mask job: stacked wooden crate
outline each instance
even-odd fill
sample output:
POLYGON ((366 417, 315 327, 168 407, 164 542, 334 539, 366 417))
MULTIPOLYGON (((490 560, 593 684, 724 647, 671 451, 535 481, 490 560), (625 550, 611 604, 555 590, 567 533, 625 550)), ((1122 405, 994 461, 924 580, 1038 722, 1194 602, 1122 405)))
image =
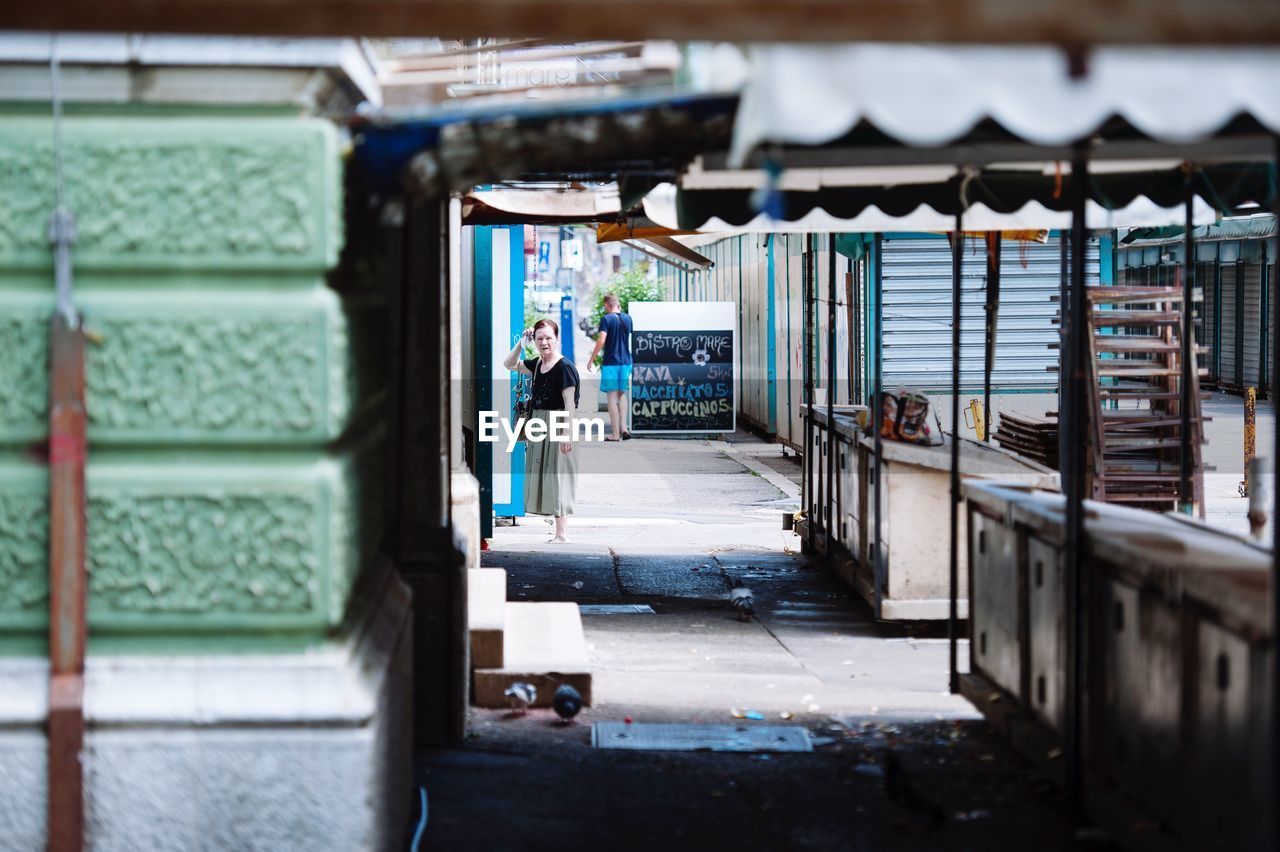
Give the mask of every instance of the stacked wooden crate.
POLYGON ((999 445, 1022 456, 1052 469, 1059 469, 1059 429, 1055 413, 1050 412, 1044 419, 1011 413, 1001 413, 998 426, 993 436, 999 445))
MULTIPOLYGON (((1089 395, 1086 405, 1087 493, 1092 499, 1163 511, 1173 509, 1183 502, 1203 507, 1203 467, 1200 453, 1204 438, 1199 379, 1207 373, 1193 361, 1190 414, 1192 463, 1189 493, 1183 494, 1181 456, 1183 419, 1181 412, 1183 289, 1177 284, 1171 287, 1105 286, 1087 288, 1086 318, 1089 325, 1089 352, 1086 366, 1089 395)), ((1045 419, 1003 413, 994 436, 1001 446, 1054 469, 1059 469, 1058 412, 1047 412, 1045 419)), ((1204 346, 1194 346, 1193 359, 1205 352, 1204 346)))
POLYGON ((1092 499, 1162 510, 1174 509, 1182 502, 1202 505, 1203 485, 1201 454, 1203 435, 1199 377, 1206 372, 1196 366, 1196 356, 1203 353, 1203 347, 1193 347, 1191 378, 1190 443, 1193 464, 1189 493, 1183 493, 1181 458, 1183 419, 1181 409, 1183 287, 1128 287, 1089 287, 1087 311, 1090 327, 1090 358, 1093 398, 1088 409, 1092 499))

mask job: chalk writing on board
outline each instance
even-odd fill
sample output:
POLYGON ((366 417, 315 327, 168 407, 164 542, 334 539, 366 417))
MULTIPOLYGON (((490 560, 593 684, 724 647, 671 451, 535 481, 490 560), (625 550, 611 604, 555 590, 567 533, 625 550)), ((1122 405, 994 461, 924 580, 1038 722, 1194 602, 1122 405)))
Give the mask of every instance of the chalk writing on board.
POLYGON ((731 431, 734 423, 733 374, 733 335, 730 330, 717 331, 635 331, 632 338, 632 353, 635 364, 632 377, 632 429, 637 432, 668 432, 677 431, 708 432, 731 431))

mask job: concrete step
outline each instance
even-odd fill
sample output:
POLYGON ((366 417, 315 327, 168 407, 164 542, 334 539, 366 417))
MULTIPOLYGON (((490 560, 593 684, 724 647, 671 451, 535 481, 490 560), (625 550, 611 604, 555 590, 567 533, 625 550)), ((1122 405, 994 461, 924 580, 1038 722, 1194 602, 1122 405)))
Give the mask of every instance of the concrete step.
POLYGON ((523 681, 534 685, 538 692, 535 707, 550 707, 555 688, 561 683, 569 683, 580 692, 586 705, 592 702, 592 680, 585 637, 577 604, 556 602, 540 603, 510 602, 505 605, 504 666, 473 669, 473 702, 480 707, 506 707, 508 702, 502 693, 513 683, 523 681))
POLYGON ((504 640, 507 576, 505 568, 477 568, 468 570, 468 623, 470 639, 471 663, 473 668, 501 668, 504 664, 504 640))

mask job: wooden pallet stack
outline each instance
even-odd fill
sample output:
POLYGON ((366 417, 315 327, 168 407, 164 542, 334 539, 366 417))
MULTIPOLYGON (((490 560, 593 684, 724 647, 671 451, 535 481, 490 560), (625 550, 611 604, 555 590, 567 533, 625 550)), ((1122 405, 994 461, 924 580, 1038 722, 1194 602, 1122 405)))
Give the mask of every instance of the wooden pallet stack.
POLYGON ((1043 419, 1011 413, 1000 413, 999 425, 992 436, 999 445, 1033 461, 1055 470, 1059 468, 1059 451, 1058 422, 1052 413, 1043 419))

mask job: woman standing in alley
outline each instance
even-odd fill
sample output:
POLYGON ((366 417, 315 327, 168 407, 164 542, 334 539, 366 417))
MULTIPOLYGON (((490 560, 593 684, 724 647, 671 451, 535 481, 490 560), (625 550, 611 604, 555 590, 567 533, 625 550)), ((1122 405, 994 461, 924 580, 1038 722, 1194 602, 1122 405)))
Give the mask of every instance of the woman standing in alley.
MULTIPOLYGON (((578 406, 580 391, 580 378, 576 367, 561 355, 559 326, 551 319, 542 319, 526 330, 503 362, 505 368, 533 376, 529 420, 540 420, 547 425, 540 434, 550 435, 550 411, 574 412, 578 406), (522 349, 531 340, 537 356, 522 361, 519 356, 522 349)), ((577 478, 577 462, 570 440, 553 441, 545 437, 541 440, 527 439, 525 474, 525 510, 530 513, 555 516, 555 534, 551 541, 567 542, 567 516, 573 513, 577 478)))

